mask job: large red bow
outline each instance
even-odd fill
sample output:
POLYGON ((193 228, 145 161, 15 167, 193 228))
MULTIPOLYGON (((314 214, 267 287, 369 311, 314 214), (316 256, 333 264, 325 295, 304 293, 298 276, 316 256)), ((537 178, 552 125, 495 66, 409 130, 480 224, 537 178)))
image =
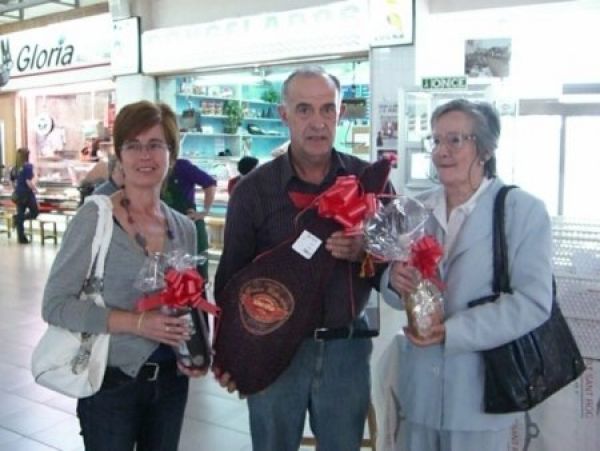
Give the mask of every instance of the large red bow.
POLYGON ((188 307, 199 308, 214 315, 218 313, 218 307, 210 303, 203 297, 202 292, 204 281, 203 277, 195 270, 190 268, 182 271, 179 271, 173 268, 167 268, 164 279, 167 286, 161 292, 144 297, 138 303, 137 307, 139 311, 152 310, 164 305, 172 307, 188 307))
POLYGON ((410 264, 419 270, 422 276, 440 287, 441 283, 436 276, 438 263, 443 255, 443 249, 439 242, 432 236, 426 235, 416 241, 411 245, 410 264))
POLYGON ((333 219, 344 226, 346 234, 357 234, 362 232, 363 220, 375 213, 377 202, 375 194, 361 192, 357 177, 353 175, 341 176, 336 179, 336 183, 317 198, 318 212, 320 216, 333 219))

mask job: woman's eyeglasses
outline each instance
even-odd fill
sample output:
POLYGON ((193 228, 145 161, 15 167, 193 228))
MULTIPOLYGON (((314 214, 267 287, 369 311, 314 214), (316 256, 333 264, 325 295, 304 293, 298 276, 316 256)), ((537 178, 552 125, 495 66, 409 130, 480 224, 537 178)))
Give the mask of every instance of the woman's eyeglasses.
POLYGON ((425 138, 425 149, 433 153, 439 149, 442 144, 451 151, 458 151, 464 146, 466 142, 472 140, 472 141, 476 140, 476 135, 471 134, 449 133, 443 136, 439 135, 432 135, 425 138))
POLYGON ((145 148, 148 153, 153 154, 163 152, 169 149, 168 145, 162 141, 152 141, 145 144, 138 141, 128 141, 121 146, 121 150, 128 153, 141 154, 145 148))

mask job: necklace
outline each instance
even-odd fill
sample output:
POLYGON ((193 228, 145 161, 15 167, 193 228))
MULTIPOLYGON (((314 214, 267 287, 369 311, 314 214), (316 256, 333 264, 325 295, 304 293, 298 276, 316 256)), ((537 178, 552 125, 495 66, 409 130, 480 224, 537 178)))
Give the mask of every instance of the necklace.
MULTIPOLYGON (((143 249, 146 256, 150 254, 147 248, 147 240, 143 234, 139 231, 137 226, 131 214, 130 209, 131 201, 126 195, 123 189, 123 194, 121 199, 120 204, 126 212, 127 220, 134 230, 134 239, 137 244, 143 249)), ((165 234, 169 240, 173 240, 174 236, 169 226, 167 218, 165 216, 165 234)))

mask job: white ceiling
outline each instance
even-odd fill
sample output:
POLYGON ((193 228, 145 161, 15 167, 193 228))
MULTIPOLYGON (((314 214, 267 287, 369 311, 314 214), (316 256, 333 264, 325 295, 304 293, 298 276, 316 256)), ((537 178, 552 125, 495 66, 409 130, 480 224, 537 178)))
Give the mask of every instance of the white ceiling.
POLYGON ((102 3, 106 3, 108 0, 0 0, 0 24, 11 23, 18 21, 30 19, 51 14, 65 12, 77 8, 94 4, 102 3))
POLYGON ((500 8, 538 4, 555 3, 564 3, 577 0, 451 0, 425 0, 428 5, 429 11, 431 13, 438 13, 464 11, 493 8, 500 8))

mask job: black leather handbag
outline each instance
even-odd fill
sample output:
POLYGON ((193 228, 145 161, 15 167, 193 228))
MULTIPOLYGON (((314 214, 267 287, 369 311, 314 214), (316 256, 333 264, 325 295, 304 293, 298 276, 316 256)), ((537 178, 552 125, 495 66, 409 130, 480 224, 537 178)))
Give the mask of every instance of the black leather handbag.
MULTIPOLYGON (((485 382, 484 395, 485 413, 509 413, 529 410, 580 376, 586 368, 576 343, 556 300, 556 284, 553 276, 552 307, 550 318, 536 329, 513 341, 499 347, 482 352, 485 364, 485 382)), ((494 205, 493 234, 494 272, 493 295, 470 302, 468 307, 473 307, 496 300, 502 292, 512 293, 509 280, 504 219, 505 198, 509 190, 516 186, 503 186, 497 194, 494 205)))

